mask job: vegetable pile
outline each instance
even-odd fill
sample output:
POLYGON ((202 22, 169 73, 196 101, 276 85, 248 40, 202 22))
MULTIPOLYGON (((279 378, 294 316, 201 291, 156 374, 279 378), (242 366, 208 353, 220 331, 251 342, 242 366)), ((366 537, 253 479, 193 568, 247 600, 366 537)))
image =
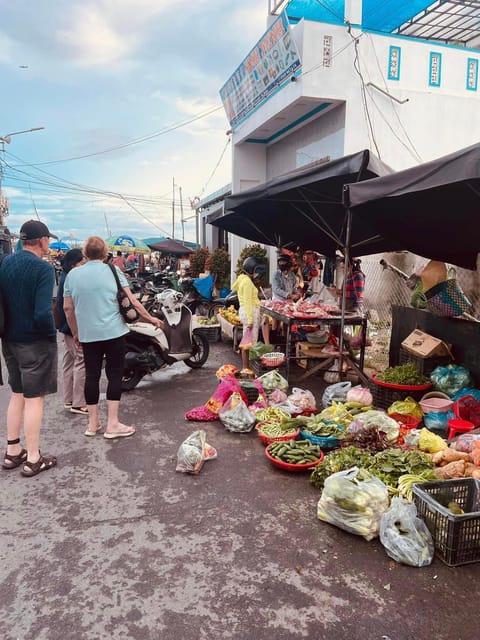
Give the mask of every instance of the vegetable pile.
POLYGON ((319 446, 313 444, 308 440, 291 440, 287 441, 274 443, 268 446, 268 451, 271 456, 276 459, 291 464, 306 464, 316 462, 322 457, 322 452, 319 446))
POLYGON ((431 382, 429 378, 422 374, 416 366, 412 363, 408 363, 406 364, 388 368, 382 373, 376 374, 376 379, 382 382, 399 385, 412 386, 416 386, 425 385, 431 382))

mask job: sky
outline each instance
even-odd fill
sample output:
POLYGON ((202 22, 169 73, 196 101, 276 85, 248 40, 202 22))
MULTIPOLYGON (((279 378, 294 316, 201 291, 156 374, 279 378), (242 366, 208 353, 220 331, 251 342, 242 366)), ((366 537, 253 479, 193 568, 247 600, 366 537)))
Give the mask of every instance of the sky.
POLYGON ((39 216, 60 239, 81 241, 92 234, 103 236, 127 234, 140 238, 168 236, 195 242, 195 223, 190 203, 195 197, 204 197, 231 182, 231 153, 228 132, 229 126, 218 91, 266 29, 268 0, 34 0, 0 0, 0 74, 1 80, 0 137, 39 126, 45 129, 12 136, 10 144, 0 144, 0 159, 3 170, 2 191, 10 199, 10 213, 5 223, 14 234, 24 221, 39 216), (182 232, 180 195, 183 203, 184 228, 182 232), (172 200, 175 204, 175 225, 173 229, 172 200))

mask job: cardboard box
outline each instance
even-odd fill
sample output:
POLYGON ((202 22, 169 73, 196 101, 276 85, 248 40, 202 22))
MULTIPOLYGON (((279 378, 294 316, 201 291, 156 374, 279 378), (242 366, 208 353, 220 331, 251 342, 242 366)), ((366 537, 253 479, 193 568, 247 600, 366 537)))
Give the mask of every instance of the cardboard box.
POLYGON ((400 344, 406 351, 422 358, 429 358, 435 356, 440 356, 451 355, 450 346, 441 340, 421 331, 422 330, 416 329, 400 344))

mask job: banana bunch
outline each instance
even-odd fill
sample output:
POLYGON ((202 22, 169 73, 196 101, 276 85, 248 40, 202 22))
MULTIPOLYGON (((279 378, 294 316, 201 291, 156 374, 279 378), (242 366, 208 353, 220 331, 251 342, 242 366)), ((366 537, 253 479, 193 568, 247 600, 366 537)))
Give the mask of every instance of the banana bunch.
POLYGON ((234 306, 231 305, 227 308, 219 309, 218 313, 226 320, 231 324, 236 325, 240 325, 241 323, 240 319, 236 310, 234 306))

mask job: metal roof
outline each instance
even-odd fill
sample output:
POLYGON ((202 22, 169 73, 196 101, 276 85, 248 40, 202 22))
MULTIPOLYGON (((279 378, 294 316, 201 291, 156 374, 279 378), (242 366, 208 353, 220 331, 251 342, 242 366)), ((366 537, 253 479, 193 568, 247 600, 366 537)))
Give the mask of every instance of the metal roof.
MULTIPOLYGON (((371 30, 467 46, 474 46, 480 42, 480 0, 408 0, 363 0, 362 28, 371 30)), ((285 8, 290 20, 296 22, 303 18, 310 20, 338 24, 344 24, 345 0, 291 0, 285 5, 274 1, 271 6, 272 12, 285 8)))

